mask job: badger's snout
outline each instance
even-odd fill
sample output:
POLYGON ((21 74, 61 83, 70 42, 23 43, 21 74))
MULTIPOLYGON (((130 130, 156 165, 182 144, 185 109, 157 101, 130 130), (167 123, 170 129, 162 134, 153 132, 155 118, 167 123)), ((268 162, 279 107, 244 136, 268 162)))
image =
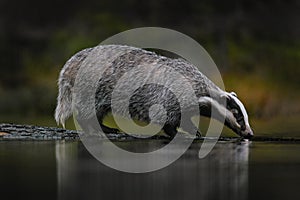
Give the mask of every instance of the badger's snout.
POLYGON ((233 116, 234 115, 227 115, 227 118, 225 120, 225 125, 231 129, 237 134, 242 137, 248 139, 252 137, 253 137, 254 133, 250 126, 251 125, 241 125, 237 122, 233 116))
POLYGON ((246 128, 244 130, 240 131, 240 135, 244 138, 249 139, 253 137, 254 133, 250 126, 246 126, 246 128))

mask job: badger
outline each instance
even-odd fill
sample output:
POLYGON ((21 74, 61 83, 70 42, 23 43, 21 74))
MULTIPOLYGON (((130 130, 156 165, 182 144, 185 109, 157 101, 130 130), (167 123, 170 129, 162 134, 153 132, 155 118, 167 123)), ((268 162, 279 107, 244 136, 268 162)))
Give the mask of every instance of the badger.
MULTIPOLYGON (((253 132, 249 124, 247 111, 242 103, 234 92, 227 92, 221 89, 202 73, 192 64, 181 58, 171 58, 160 55, 154 52, 134 47, 122 45, 98 45, 100 46, 84 49, 77 53, 66 62, 59 75, 58 84, 59 91, 57 99, 57 106, 55 112, 55 119, 58 125, 61 124, 65 127, 65 121, 73 114, 72 105, 73 101, 72 96, 76 77, 81 67, 86 67, 83 63, 91 54, 95 54, 100 59, 109 61, 105 62, 105 71, 99 79, 97 89, 95 95, 95 106, 98 122, 104 132, 117 132, 117 130, 103 124, 103 119, 111 110, 111 103, 114 87, 126 72, 136 68, 136 76, 141 75, 138 66, 144 64, 148 64, 154 67, 156 71, 148 70, 142 72, 149 79, 155 78, 161 69, 166 66, 170 69, 182 74, 192 87, 198 101, 197 105, 200 111, 200 116, 211 117, 219 120, 225 118, 224 125, 229 128, 241 137, 248 138, 253 137, 253 132), (212 117, 212 109, 216 110, 218 114, 212 117), (225 100, 226 103, 221 103, 225 100)), ((159 119, 156 123, 162 125, 163 132, 172 137, 177 134, 177 130, 180 124, 182 112, 190 113, 190 117, 196 113, 188 108, 189 101, 187 99, 183 107, 179 104, 176 96, 167 88, 157 84, 145 84, 137 89, 130 98, 129 109, 131 117, 147 123, 151 120, 149 116, 149 110, 152 105, 159 104, 163 106, 168 114, 163 124, 160 124, 159 119)), ((188 132, 192 132, 196 129, 198 135, 202 134, 189 119, 185 126, 181 128, 188 132)), ((89 120, 91 114, 83 108, 80 111, 81 125, 89 120)), ((186 95, 184 89, 181 90, 180 85, 175 85, 181 96, 186 95)), ((125 88, 131 80, 123 79, 121 83, 125 88)), ((97 77, 97 72, 91 75, 97 77)))

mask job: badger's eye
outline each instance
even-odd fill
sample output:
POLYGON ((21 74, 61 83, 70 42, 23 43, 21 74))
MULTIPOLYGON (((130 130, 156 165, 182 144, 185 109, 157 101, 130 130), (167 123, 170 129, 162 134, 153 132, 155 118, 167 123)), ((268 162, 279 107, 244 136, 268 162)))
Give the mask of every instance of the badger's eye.
POLYGON ((236 109, 231 109, 231 111, 234 115, 238 114, 238 110, 236 109))
POLYGON ((242 131, 243 130, 247 129, 246 128, 246 127, 243 123, 241 126, 242 131))

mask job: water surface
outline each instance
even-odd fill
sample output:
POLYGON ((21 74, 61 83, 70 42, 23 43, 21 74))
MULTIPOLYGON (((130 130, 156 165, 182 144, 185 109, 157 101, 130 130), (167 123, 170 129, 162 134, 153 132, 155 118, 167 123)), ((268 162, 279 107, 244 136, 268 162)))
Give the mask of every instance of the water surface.
MULTIPOLYGON (((191 147, 181 158, 171 165, 158 171, 144 174, 129 174, 111 169, 102 164, 90 155, 81 142, 50 141, 46 142, 14 141, 0 141, 0 169, 1 195, 5 199, 73 199, 131 199, 176 199, 228 199, 232 200, 255 199, 299 199, 300 195, 300 143, 253 142, 249 141, 241 142, 218 142, 212 152, 204 159, 198 159, 198 152, 202 142, 195 142, 191 147)), ((132 145, 132 141, 128 142, 123 141, 120 146, 132 145)), ((154 143, 144 142, 144 148, 148 148, 154 143)))

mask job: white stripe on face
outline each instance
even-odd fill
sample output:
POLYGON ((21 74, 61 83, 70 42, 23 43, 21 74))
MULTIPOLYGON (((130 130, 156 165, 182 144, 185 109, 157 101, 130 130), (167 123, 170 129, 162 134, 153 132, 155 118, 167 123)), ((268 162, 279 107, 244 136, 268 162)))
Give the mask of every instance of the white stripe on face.
POLYGON ((228 95, 233 99, 240 108, 242 112, 244 118, 245 124, 246 126, 250 127, 248 120, 248 115, 246 110, 244 106, 240 100, 235 96, 227 92, 226 91, 227 95, 228 95))
POLYGON ((233 114, 224 107, 224 105, 219 103, 219 102, 215 100, 210 97, 200 97, 199 102, 200 105, 205 105, 209 107, 210 107, 211 110, 213 106, 214 110, 215 108, 217 112, 213 113, 215 114, 210 117, 217 119, 217 120, 221 120, 222 124, 224 121, 224 120, 228 119, 232 125, 234 127, 240 129, 241 127, 237 122, 233 114))

